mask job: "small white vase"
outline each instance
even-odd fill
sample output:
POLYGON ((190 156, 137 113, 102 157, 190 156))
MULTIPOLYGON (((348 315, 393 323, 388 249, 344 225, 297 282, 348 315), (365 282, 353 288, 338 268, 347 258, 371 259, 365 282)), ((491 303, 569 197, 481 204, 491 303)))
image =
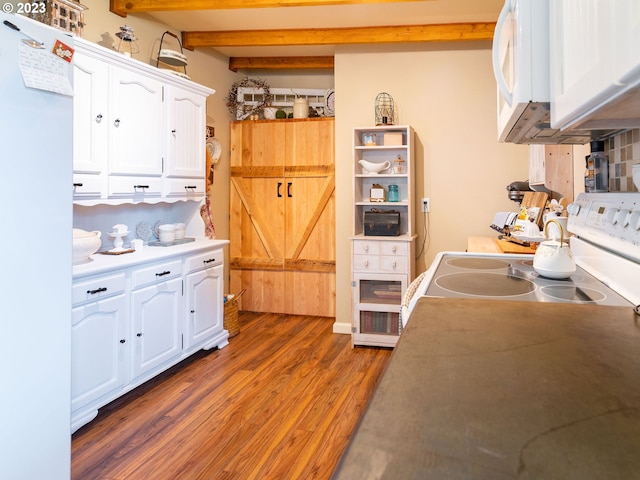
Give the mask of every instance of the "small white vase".
POLYGON ((275 107, 267 107, 263 108, 263 115, 265 119, 267 119, 271 120, 276 118, 276 114, 277 110, 275 107))

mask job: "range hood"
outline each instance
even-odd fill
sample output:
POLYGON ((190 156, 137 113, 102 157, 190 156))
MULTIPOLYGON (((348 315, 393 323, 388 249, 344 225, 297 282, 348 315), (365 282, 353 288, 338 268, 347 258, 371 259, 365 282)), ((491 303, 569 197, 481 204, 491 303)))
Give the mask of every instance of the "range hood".
POLYGON ((564 130, 551 128, 550 102, 529 102, 524 108, 523 112, 513 124, 504 141, 509 143, 522 144, 577 144, 582 145, 588 143, 592 140, 597 140, 612 136, 635 127, 629 122, 623 123, 605 119, 590 119, 580 123, 578 127, 564 130))

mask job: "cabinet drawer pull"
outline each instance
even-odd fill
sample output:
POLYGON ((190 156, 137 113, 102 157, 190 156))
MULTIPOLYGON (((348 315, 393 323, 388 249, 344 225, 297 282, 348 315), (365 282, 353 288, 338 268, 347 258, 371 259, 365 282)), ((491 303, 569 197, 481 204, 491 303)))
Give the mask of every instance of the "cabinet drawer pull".
POLYGON ((142 337, 143 334, 140 332, 135 335, 138 337, 142 337))
POLYGON ((190 310, 190 313, 193 313, 191 314, 195 313, 195 310, 190 310))
POLYGON ((281 186, 282 186, 282 182, 278 182, 277 185, 277 197, 280 198, 282 197, 280 190, 281 186))
POLYGON ((198 187, 195 185, 187 185, 183 188, 185 188, 185 190, 194 190, 198 187))
POLYGON ((97 289, 91 290, 87 290, 87 292, 86 293, 91 295, 99 293, 106 292, 107 291, 107 287, 102 287, 97 289))
POLYGON ((370 261, 366 260, 365 259, 364 264, 365 267, 369 266, 369 262, 370 261))
POLYGON ((176 134, 176 129, 172 129, 171 132, 172 134, 176 134))
POLYGON ((73 183, 73 187, 75 188, 82 187, 83 185, 83 183, 73 183))
POLYGON ((160 273, 158 273, 154 274, 158 277, 164 276, 169 274, 172 272, 168 271, 164 271, 160 273))
POLYGON ((211 258, 211 259, 204 260, 203 263, 207 264, 213 262, 215 262, 216 259, 215 258, 211 258))
POLYGON ((103 115, 102 114, 98 114, 96 117, 96 123, 101 123, 101 121, 103 117, 103 115))
POLYGON ((288 182, 287 187, 287 194, 288 198, 292 198, 291 190, 292 184, 292 182, 288 182))
POLYGON ((133 188, 136 189, 148 189, 149 187, 149 185, 134 185, 133 188))

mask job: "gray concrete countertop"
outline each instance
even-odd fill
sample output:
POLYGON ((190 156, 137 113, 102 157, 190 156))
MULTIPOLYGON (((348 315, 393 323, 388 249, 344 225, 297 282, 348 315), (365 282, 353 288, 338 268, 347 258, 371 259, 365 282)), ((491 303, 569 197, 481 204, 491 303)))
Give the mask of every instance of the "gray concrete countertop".
POLYGON ((463 299, 421 298, 398 342, 385 373, 334 475, 334 479, 492 479, 621 479, 640 478, 640 320, 630 308, 548 303, 534 303, 463 299))

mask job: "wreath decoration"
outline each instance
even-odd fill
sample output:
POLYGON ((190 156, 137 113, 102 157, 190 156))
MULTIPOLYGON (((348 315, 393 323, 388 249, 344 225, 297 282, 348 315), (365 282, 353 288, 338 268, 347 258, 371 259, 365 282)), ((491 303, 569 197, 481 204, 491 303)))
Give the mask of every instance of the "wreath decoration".
POLYGON ((273 99, 273 98, 270 92, 268 83, 263 79, 254 79, 246 77, 246 78, 235 82, 232 86, 227 97, 225 99, 228 110, 232 115, 237 116, 238 107, 242 107, 243 114, 248 115, 254 114, 260 111, 266 106, 270 105, 273 99), (259 89, 263 89, 263 96, 261 101, 252 108, 250 106, 238 101, 237 95, 239 87, 246 87, 259 89))

